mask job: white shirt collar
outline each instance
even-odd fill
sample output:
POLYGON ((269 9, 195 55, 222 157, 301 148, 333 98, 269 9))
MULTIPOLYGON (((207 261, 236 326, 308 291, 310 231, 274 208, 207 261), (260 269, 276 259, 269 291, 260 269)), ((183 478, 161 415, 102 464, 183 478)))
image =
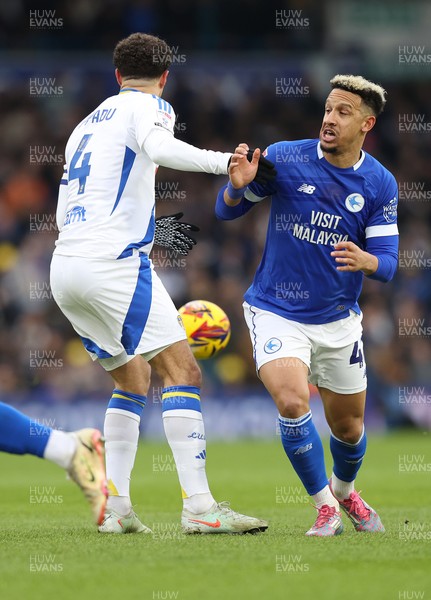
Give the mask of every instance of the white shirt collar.
MULTIPOLYGON (((365 153, 361 148, 361 152, 359 160, 352 167, 355 172, 362 164, 365 158, 365 153)), ((319 141, 317 146, 317 150, 318 158, 320 159, 324 158, 324 156, 320 145, 320 141, 319 141)))

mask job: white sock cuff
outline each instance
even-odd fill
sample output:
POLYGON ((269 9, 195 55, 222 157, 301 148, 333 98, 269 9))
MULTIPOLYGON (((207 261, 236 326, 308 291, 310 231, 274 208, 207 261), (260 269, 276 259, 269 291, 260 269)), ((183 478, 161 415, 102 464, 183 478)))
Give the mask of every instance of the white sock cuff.
POLYGON ((108 441, 105 441, 105 447, 110 450, 123 450, 127 451, 133 449, 137 449, 138 445, 138 443, 134 441, 122 440, 112 440, 108 441))
POLYGON ((141 417, 135 413, 126 410, 115 408, 107 408, 105 415, 111 415, 115 414, 124 416, 129 418, 139 423, 140 423, 141 417))
POLYGON ((284 417, 279 414, 279 422, 284 425, 286 426, 293 427, 301 426, 307 422, 312 418, 312 413, 310 409, 308 412, 300 417, 292 419, 293 418, 288 418, 284 417))
POLYGON ((334 435, 332 431, 331 432, 331 436, 337 441, 348 446, 349 446, 353 447, 358 445, 362 440, 365 434, 365 428, 363 424, 362 432, 361 435, 359 439, 356 443, 349 443, 342 440, 338 438, 334 435))
POLYGON ((173 410, 164 411, 162 414, 163 419, 171 417, 180 417, 203 421, 202 413, 199 411, 188 409, 171 409, 173 410))

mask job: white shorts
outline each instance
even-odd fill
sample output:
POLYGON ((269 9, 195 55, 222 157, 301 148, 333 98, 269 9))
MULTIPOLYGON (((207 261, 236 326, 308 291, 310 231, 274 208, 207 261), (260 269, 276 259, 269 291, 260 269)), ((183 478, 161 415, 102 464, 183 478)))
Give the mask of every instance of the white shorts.
POLYGON ((104 368, 109 371, 125 364, 140 353, 147 361, 175 342, 187 339, 179 314, 170 297, 156 273, 150 260, 145 254, 137 254, 127 258, 116 260, 96 259, 65 256, 54 254, 51 265, 51 288, 55 300, 76 331, 80 336, 86 349, 93 360, 97 359, 104 368))
POLYGON ((362 316, 351 311, 348 317, 330 323, 318 325, 298 323, 271 312, 252 306, 245 301, 243 305, 246 322, 249 328, 257 371, 265 364, 278 359, 281 367, 285 358, 299 358, 309 369, 308 382, 341 394, 353 394, 365 390, 367 386, 366 369, 362 340, 362 316))

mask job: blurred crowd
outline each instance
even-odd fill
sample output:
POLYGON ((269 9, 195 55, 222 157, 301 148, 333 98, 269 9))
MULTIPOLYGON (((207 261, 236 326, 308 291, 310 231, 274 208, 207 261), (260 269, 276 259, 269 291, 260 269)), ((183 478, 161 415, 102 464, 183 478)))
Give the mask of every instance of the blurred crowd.
POLYGON ((259 0, 170 0, 67 0, 46 0, 36 7, 34 0, 3 0, 0 6, 0 48, 11 50, 83 50, 110 50, 120 38, 134 31, 152 32, 166 38, 171 45, 204 50, 224 50, 237 51, 298 49, 303 50, 320 48, 325 29, 323 25, 324 15, 324 5, 313 0, 297 0, 293 3, 277 0, 267 0, 264 4, 259 0), (291 28, 287 37, 282 29, 286 22, 280 21, 277 27, 277 14, 288 19, 298 17, 298 11, 307 22, 299 28, 291 28), (42 19, 51 19, 51 28, 48 22, 42 19))
MULTIPOLYGON (((56 236, 55 213, 58 184, 61 177, 65 142, 75 125, 107 96, 117 92, 110 64, 89 68, 77 61, 65 67, 54 58, 43 70, 17 73, 10 86, 10 71, 1 79, 0 151, 0 395, 15 401, 36 395, 48 401, 67 402, 83 398, 110 397, 111 379, 89 360, 76 335, 53 301, 49 286, 49 266, 56 236)), ((400 268, 394 280, 386 285, 365 279, 361 303, 369 384, 369 403, 383 414, 391 427, 416 422, 430 424, 431 364, 431 150, 428 133, 399 131, 400 115, 424 115, 424 122, 431 122, 429 107, 430 85, 426 83, 402 83, 391 80, 383 82, 388 92, 388 105, 364 147, 391 171, 399 183, 400 268)), ((178 307, 190 299, 207 299, 222 305, 232 321, 232 338, 228 348, 215 359, 203 364, 206 391, 233 397, 264 389, 255 374, 248 331, 242 317, 242 297, 259 262, 265 237, 269 206, 264 202, 238 221, 218 222, 214 215, 214 200, 226 177, 175 172, 160 167, 156 180, 157 216, 183 211, 185 220, 199 225, 198 244, 186 258, 155 246, 152 261, 178 307)), ((281 63, 273 62, 270 70, 237 67, 213 60, 209 69, 193 67, 193 60, 172 69, 165 96, 177 113, 176 136, 199 147, 230 151, 241 141, 260 148, 278 140, 317 137, 323 112, 324 95, 311 68, 301 71, 302 93, 295 97, 277 94, 275 76, 288 76, 281 63)), ((201 47, 207 50, 223 42, 239 51, 251 47, 253 35, 233 35, 221 41, 213 22, 226 23, 227 2, 208 0, 201 2, 128 2, 119 19, 116 2, 78 2, 62 4, 65 18, 61 41, 63 49, 76 48, 77 23, 84 47, 112 48, 116 40, 133 29, 158 31, 173 43, 189 44, 180 20, 193 19, 200 31, 206 31, 201 47), (164 21, 161 29, 163 7, 168 7, 178 18, 164 21)), ((13 49, 18 42, 13 29, 28 8, 25 2, 5 2, 1 7, 2 44, 13 49)), ((56 37, 50 30, 48 46, 56 47, 56 37)), ((314 7, 316 24, 320 21, 319 10, 314 7)), ((305 45, 308 36, 297 36, 305 45)), ((225 37, 232 30, 223 25, 225 37)), ((28 34, 21 46, 31 42, 28 34)), ((295 34, 288 41, 295 47, 295 34)), ((259 48, 266 48, 264 37, 259 48)))

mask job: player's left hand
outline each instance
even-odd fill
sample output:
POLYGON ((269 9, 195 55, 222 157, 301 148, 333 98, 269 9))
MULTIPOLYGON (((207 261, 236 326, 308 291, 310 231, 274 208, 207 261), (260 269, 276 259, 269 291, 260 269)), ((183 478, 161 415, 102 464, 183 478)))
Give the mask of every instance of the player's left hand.
POLYGON ((344 271, 353 272, 362 271, 366 275, 371 275, 378 269, 378 259, 373 255, 365 251, 364 251, 351 241, 343 241, 334 245, 334 249, 331 253, 331 256, 335 257, 335 261, 340 265, 336 267, 338 271, 344 271))
POLYGON ((155 221, 155 225, 154 244, 168 248, 182 255, 187 255, 196 243, 196 240, 191 236, 183 232, 186 231, 191 231, 195 232, 199 231, 198 226, 180 221, 183 216, 182 211, 173 215, 158 217, 155 221))

